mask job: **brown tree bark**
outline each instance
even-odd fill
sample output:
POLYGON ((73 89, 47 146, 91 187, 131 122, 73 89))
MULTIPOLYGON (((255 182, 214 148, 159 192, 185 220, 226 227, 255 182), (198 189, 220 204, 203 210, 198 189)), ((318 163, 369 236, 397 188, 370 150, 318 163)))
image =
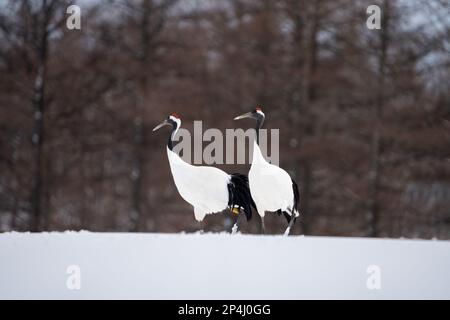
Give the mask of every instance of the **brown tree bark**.
POLYGON ((307 53, 305 61, 305 77, 303 95, 304 104, 306 105, 312 101, 316 99, 316 91, 315 76, 318 64, 318 49, 317 36, 319 31, 320 21, 320 0, 314 0, 309 17, 309 31, 308 35, 306 51, 307 53))
POLYGON ((138 47, 138 62, 141 72, 138 78, 138 87, 136 100, 135 104, 136 108, 133 120, 133 165, 131 177, 132 177, 132 213, 131 217, 132 231, 141 231, 145 230, 145 218, 142 209, 142 188, 145 164, 144 154, 144 142, 145 126, 143 121, 146 104, 148 100, 149 66, 152 51, 155 49, 153 43, 156 36, 163 30, 167 17, 167 12, 176 2, 176 0, 167 0, 157 3, 152 0, 142 0, 138 11, 140 15, 139 29, 140 37, 138 47))
POLYGON ((388 0, 384 0, 382 7, 382 27, 379 31, 379 38, 380 44, 378 58, 378 73, 376 98, 375 105, 373 109, 374 128, 372 133, 371 148, 371 153, 369 179, 368 226, 368 235, 372 237, 379 237, 379 218, 380 210, 378 200, 380 189, 381 164, 380 162, 382 146, 382 140, 381 136, 382 126, 382 110, 385 100, 384 96, 386 72, 387 54, 389 43, 389 5, 388 0))
POLYGON ((42 0, 41 5, 41 11, 39 16, 41 20, 38 26, 39 30, 39 37, 37 45, 37 73, 34 82, 34 92, 32 100, 32 105, 34 113, 34 125, 32 134, 33 154, 33 171, 32 194, 32 221, 31 230, 36 232, 41 230, 43 217, 42 216, 43 175, 44 153, 44 128, 46 69, 48 54, 48 26, 50 18, 50 9, 47 0, 42 0))

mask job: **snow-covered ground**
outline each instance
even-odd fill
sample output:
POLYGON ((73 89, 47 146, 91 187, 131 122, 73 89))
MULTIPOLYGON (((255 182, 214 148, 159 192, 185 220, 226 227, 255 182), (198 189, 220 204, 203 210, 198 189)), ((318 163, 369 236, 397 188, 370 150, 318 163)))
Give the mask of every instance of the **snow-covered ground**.
POLYGON ((450 241, 442 241, 365 239, 361 238, 297 237, 214 234, 149 234, 67 232, 34 234, 26 233, 0 233, 0 299, 24 298, 97 299, 121 298, 128 299, 326 299, 332 298, 345 299, 450 298, 450 241))

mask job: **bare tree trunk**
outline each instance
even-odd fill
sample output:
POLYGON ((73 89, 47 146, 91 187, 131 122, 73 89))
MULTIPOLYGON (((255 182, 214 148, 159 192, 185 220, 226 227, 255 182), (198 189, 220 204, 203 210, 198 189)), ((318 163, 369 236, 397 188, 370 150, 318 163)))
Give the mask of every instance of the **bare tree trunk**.
POLYGON ((45 160, 45 170, 42 175, 45 176, 45 187, 43 191, 44 193, 42 207, 45 208, 45 214, 42 218, 41 227, 42 230, 50 230, 51 226, 52 213, 51 209, 51 195, 52 177, 51 173, 52 165, 52 156, 48 156, 52 152, 47 150, 45 160))
POLYGON ((294 83, 292 101, 295 118, 295 120, 298 120, 299 106, 303 109, 308 108, 301 102, 306 102, 301 100, 302 93, 302 89, 304 86, 304 74, 305 60, 303 54, 305 46, 305 17, 304 10, 306 6, 304 2, 296 0, 292 2, 293 7, 291 13, 294 25, 293 36, 294 34, 294 43, 293 48, 295 48, 295 57, 293 63, 293 67, 295 71, 294 79, 295 79, 294 83))
POLYGON ((143 113, 144 105, 146 102, 146 93, 148 80, 147 67, 151 38, 151 33, 149 29, 149 25, 153 7, 152 0, 142 0, 141 6, 140 37, 140 43, 138 55, 141 73, 139 81, 139 87, 135 115, 133 120, 134 136, 133 138, 134 148, 132 176, 132 213, 131 217, 132 227, 132 231, 141 231, 143 228, 144 220, 141 209, 141 199, 143 160, 142 154, 143 150, 143 113))
POLYGON ((31 228, 34 231, 40 231, 41 221, 42 178, 43 147, 43 128, 44 124, 43 120, 44 110, 44 100, 43 96, 44 92, 44 67, 40 65, 35 81, 35 91, 33 100, 34 118, 34 127, 32 135, 34 166, 33 174, 32 197, 32 204, 33 220, 31 228))
POLYGON ((315 100, 316 96, 315 74, 317 69, 318 61, 318 50, 317 37, 319 30, 320 17, 319 16, 319 6, 320 0, 314 0, 312 11, 310 15, 310 24, 307 43, 307 55, 305 61, 305 78, 303 91, 303 100, 305 105, 314 100, 315 100))
POLYGON ((154 38, 161 32, 165 24, 167 16, 167 12, 176 2, 176 0, 165 0, 158 2, 151 0, 142 0, 138 11, 140 15, 140 39, 138 49, 138 61, 141 72, 138 79, 138 91, 137 96, 136 109, 133 121, 134 136, 133 141, 134 147, 132 177, 132 214, 131 219, 132 225, 131 229, 134 231, 143 231, 145 224, 145 218, 142 211, 142 182, 144 174, 144 159, 143 155, 144 149, 144 141, 145 127, 143 122, 145 105, 148 100, 148 96, 147 89, 149 80, 148 67, 155 44, 153 42, 154 38))
POLYGON ((141 209, 141 198, 142 176, 142 156, 143 132, 142 117, 136 116, 134 120, 134 159, 132 173, 132 181, 133 185, 132 190, 132 231, 141 231, 142 229, 143 219, 141 209))
POLYGON ((42 0, 41 15, 42 20, 39 25, 40 31, 39 35, 40 37, 38 45, 38 59, 37 74, 34 83, 34 93, 32 102, 34 113, 34 126, 32 136, 33 152, 34 164, 32 190, 32 215, 33 215, 31 231, 40 231, 42 226, 42 201, 43 167, 44 152, 43 154, 44 138, 45 90, 46 70, 46 66, 48 50, 48 33, 47 29, 49 18, 48 4, 46 0, 42 0))
MULTIPOLYGON (((267 62, 271 60, 272 41, 271 37, 267 36, 259 39, 259 50, 261 55, 262 63, 260 71, 260 89, 257 94, 257 98, 258 104, 265 105, 269 104, 270 92, 269 93, 270 83, 270 70, 267 62)), ((272 16, 274 8, 272 2, 267 0, 263 2, 263 8, 264 8, 262 28, 267 35, 271 35, 271 21, 274 17, 272 16)))
POLYGON ((11 230, 15 231, 17 227, 17 223, 18 217, 17 218, 18 212, 18 198, 16 194, 14 194, 13 197, 13 202, 12 213, 11 224, 10 226, 11 230))
POLYGON ((304 164, 304 170, 303 179, 300 188, 300 209, 299 207, 300 215, 300 222, 302 226, 303 234, 309 234, 310 230, 309 226, 310 218, 309 220, 310 208, 310 203, 311 177, 312 173, 311 172, 311 167, 307 159, 304 164))
POLYGON ((382 143, 381 135, 382 117, 382 109, 384 102, 385 76, 386 63, 388 44, 389 46, 389 32, 388 28, 389 16, 389 7, 388 0, 383 0, 383 7, 382 28, 379 32, 380 40, 380 50, 378 58, 378 84, 376 100, 373 112, 374 122, 374 127, 372 135, 371 148, 371 160, 369 178, 368 228, 368 236, 375 237, 379 236, 379 209, 378 198, 380 187, 380 163, 382 143))
MULTIPOLYGON (((309 25, 304 45, 304 51, 306 52, 306 56, 303 62, 303 77, 301 85, 302 91, 301 95, 302 99, 303 113, 306 115, 310 115, 310 105, 316 98, 316 85, 315 76, 318 66, 318 42, 317 38, 320 27, 320 0, 313 0, 311 11, 307 16, 306 20, 309 25)), ((303 167, 303 178, 299 186, 300 192, 300 222, 303 234, 310 234, 310 218, 309 220, 310 210, 310 206, 311 174, 311 166, 308 160, 305 160, 303 167)), ((303 132, 306 133, 307 129, 303 132)))
POLYGON ((368 235, 371 237, 376 237, 380 234, 378 232, 379 212, 379 207, 377 201, 379 189, 380 162, 380 144, 381 142, 379 129, 375 129, 372 136, 371 149, 371 166, 369 176, 369 185, 368 226, 368 235))

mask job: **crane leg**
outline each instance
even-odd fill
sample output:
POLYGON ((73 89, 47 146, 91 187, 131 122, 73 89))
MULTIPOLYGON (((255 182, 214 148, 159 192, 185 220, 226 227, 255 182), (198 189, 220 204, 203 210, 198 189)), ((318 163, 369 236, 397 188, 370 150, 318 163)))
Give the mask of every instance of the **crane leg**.
POLYGON ((261 234, 265 234, 265 227, 264 216, 262 216, 261 219, 261 234))
POLYGON ((295 216, 293 212, 291 212, 291 219, 285 232, 284 235, 287 236, 289 235, 290 231, 294 224, 295 220, 295 216))
POLYGON ((237 214, 232 213, 232 226, 230 230, 230 233, 233 234, 237 233, 238 229, 238 225, 239 215, 237 214))
POLYGON ((199 224, 199 228, 198 232, 202 233, 204 232, 205 224, 204 220, 202 220, 198 222, 199 224))
POLYGON ((206 213, 199 208, 198 207, 194 207, 194 212, 195 218, 199 223, 199 232, 202 233, 203 233, 205 226, 204 219, 206 215, 206 213))

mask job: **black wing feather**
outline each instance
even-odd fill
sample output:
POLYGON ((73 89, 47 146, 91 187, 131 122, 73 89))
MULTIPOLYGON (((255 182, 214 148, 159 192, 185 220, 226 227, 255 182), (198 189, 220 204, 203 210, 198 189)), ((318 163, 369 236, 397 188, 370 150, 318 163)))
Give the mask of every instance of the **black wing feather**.
POLYGON ((252 216, 252 206, 256 211, 256 206, 251 196, 248 180, 247 176, 242 174, 231 174, 231 180, 227 187, 228 187, 229 199, 228 205, 231 209, 235 206, 242 207, 246 216, 247 220, 250 220, 252 216))
POLYGON ((294 195, 294 201, 293 208, 297 211, 298 211, 299 199, 299 191, 298 186, 295 181, 291 178, 292 182, 293 191, 294 195))
MULTIPOLYGON (((295 181, 291 178, 293 191, 294 197, 294 201, 292 209, 296 211, 298 211, 299 197, 299 191, 298 186, 295 181)), ((279 215, 283 214, 289 224, 292 217, 288 212, 287 212, 280 209, 277 212, 278 216, 279 215)), ((293 218, 296 219, 296 217, 293 218)))

